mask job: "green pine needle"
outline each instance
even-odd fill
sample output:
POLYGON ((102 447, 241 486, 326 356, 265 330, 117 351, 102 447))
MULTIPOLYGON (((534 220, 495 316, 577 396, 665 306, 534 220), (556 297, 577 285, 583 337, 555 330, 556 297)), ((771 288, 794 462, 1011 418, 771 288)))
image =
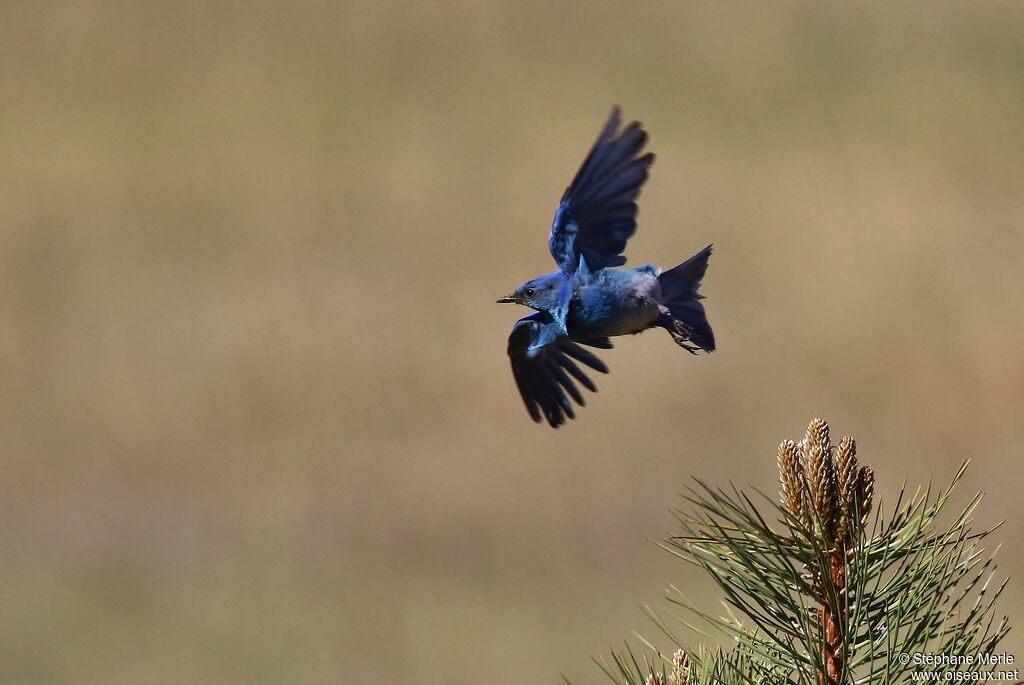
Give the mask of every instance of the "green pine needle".
MULTIPOLYGON (((965 460, 948 486, 937 491, 931 483, 908 494, 904 483, 890 516, 873 498, 873 472, 856 464, 856 443, 846 437, 841 448, 830 446, 828 424, 816 418, 802 442, 780 445, 781 505, 758 490, 754 499, 735 487, 715 488, 699 479, 681 495, 687 507, 672 511, 681 530, 656 544, 679 559, 702 568, 722 591, 724 612, 718 616, 700 608, 675 586, 666 591, 671 609, 645 607, 645 613, 667 640, 682 651, 668 657, 641 636, 645 650, 638 653, 629 645, 596 662, 611 680, 622 685, 696 685, 904 683, 917 665, 900 663, 899 654, 928 653, 960 655, 992 652, 1010 629, 1007 618, 996 614, 995 605, 1007 582, 998 578, 993 557, 981 545, 997 527, 975 531, 972 518, 982 499, 978 494, 944 526, 939 521, 969 464, 965 460), (703 639, 705 645, 692 650, 685 645, 683 634, 703 639)), ((936 665, 931 671, 953 671, 963 667, 936 665)))

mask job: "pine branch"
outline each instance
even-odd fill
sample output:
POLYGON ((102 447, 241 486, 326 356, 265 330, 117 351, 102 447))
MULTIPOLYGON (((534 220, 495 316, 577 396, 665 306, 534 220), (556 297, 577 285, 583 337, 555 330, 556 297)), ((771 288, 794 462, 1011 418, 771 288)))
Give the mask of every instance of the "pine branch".
MULTIPOLYGON (((947 487, 936 492, 930 484, 909 494, 902 487, 891 516, 875 503, 873 470, 859 464, 856 441, 846 436, 834 447, 827 422, 815 418, 800 442, 783 441, 777 450, 780 489, 778 502, 759 492, 754 499, 735 488, 714 488, 699 479, 682 496, 688 507, 673 512, 682 530, 657 544, 680 559, 703 569, 723 591, 724 616, 716 616, 700 608, 676 587, 669 588, 667 600, 683 613, 647 608, 649 618, 678 649, 668 657, 644 639, 647 650, 638 654, 630 647, 598 662, 611 680, 626 685, 699 685, 768 684, 840 685, 906 682, 915 665, 900 663, 899 654, 921 652, 956 654, 991 653, 1010 629, 1006 617, 996 617, 995 604, 1007 582, 997 580, 994 559, 980 545, 996 528, 974 531, 972 518, 982 496, 975 496, 946 527, 938 523, 968 465, 965 461, 947 487), (695 633, 713 646, 688 650, 678 632, 695 633)), ((956 670, 956 666, 938 666, 933 671, 956 670)))

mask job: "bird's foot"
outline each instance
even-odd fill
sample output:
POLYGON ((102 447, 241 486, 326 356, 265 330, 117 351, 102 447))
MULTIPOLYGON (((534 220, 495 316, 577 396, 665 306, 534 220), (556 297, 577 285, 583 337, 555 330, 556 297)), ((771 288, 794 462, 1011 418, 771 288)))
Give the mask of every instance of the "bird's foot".
POLYGON ((697 355, 701 348, 690 343, 688 335, 675 331, 669 331, 675 343, 693 355, 697 355))
POLYGON ((681 347, 692 355, 697 356, 701 348, 687 343, 677 342, 681 347))

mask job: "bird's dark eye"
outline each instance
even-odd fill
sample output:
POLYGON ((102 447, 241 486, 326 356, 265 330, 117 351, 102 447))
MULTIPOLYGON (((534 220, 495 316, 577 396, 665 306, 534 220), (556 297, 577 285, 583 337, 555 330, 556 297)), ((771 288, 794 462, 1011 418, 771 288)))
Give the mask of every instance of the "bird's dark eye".
POLYGON ((525 291, 525 296, 528 297, 533 297, 535 293, 535 292, 534 288, 527 288, 525 291))

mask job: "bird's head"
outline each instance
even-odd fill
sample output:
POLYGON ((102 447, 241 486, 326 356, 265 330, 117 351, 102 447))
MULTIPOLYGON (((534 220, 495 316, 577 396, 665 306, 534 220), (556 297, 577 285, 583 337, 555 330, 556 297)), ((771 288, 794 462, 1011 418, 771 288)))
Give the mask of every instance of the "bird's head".
POLYGON ((539 311, 551 312, 563 306, 563 302, 567 297, 564 291, 566 284, 563 274, 557 273, 543 276, 525 282, 509 295, 499 298, 497 303, 514 303, 523 305, 539 311))

